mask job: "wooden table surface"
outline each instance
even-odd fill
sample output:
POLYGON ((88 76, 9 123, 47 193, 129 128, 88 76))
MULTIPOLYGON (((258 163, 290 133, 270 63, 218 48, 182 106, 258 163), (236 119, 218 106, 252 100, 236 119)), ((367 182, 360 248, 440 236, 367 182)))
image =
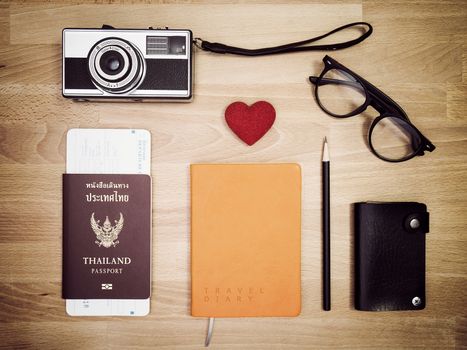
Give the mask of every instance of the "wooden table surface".
POLYGON ((97 1, 0 2, 0 347, 54 349, 141 349, 146 348, 201 349, 208 321, 190 317, 190 295, 189 164, 197 162, 299 162, 303 170, 302 313, 298 318, 218 319, 211 348, 215 349, 396 348, 467 348, 467 219, 467 3, 463 1, 327 1, 244 4, 226 0, 213 5, 205 2, 148 4, 144 1, 114 2, 108 6, 97 1), (65 27, 99 27, 104 23, 119 27, 165 26, 192 29, 198 37, 250 47, 269 46, 318 35, 342 24, 363 20, 371 22, 376 31, 365 43, 343 51, 332 52, 332 56, 382 89, 400 103, 415 124, 438 146, 435 152, 399 165, 384 162, 371 155, 365 143, 369 119, 377 113, 369 110, 364 116, 338 121, 324 114, 315 103, 307 76, 321 72, 323 52, 256 58, 222 56, 196 51, 195 99, 191 104, 77 103, 61 97, 61 29, 65 27), (65 170, 65 141, 68 128, 146 128, 152 133, 153 216, 153 274, 151 314, 142 318, 73 318, 66 315, 61 294, 61 198, 61 175, 65 170), (353 244, 350 215, 351 203, 366 200, 395 201, 418 201, 426 203, 432 216, 427 242, 427 307, 424 311, 371 313, 353 310, 353 244), (321 226, 320 161, 323 136, 329 139, 332 159, 332 312, 321 310, 321 226), (225 107, 237 99, 249 103, 268 99, 277 109, 277 119, 271 131, 258 143, 250 148, 237 140, 222 119, 225 107))

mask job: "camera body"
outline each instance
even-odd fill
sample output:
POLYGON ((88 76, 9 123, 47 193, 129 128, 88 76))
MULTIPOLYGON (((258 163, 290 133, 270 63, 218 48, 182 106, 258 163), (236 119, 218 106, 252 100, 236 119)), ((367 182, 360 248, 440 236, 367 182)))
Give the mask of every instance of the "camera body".
POLYGON ((192 98, 193 77, 192 46, 192 34, 190 30, 150 29, 115 29, 111 27, 105 26, 101 29, 89 29, 67 28, 63 30, 62 37, 63 56, 62 87, 62 93, 64 97, 80 100, 163 101, 172 101, 189 102, 192 98))

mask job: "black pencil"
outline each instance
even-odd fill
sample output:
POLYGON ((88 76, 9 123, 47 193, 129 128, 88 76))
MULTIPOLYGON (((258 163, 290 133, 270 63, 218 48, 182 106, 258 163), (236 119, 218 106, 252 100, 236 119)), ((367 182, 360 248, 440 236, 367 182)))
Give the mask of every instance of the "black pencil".
POLYGON ((330 273, 331 275, 330 266, 330 161, 328 147, 326 137, 324 141, 322 164, 322 173, 323 195, 323 309, 328 312, 331 308, 331 296, 330 273))

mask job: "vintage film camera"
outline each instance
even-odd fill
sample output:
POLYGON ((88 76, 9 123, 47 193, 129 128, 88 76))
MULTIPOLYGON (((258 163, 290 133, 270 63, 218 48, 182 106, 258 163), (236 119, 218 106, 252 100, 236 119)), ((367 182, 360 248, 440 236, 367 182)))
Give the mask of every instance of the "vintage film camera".
POLYGON ((68 28, 64 29, 62 35, 63 57, 63 67, 62 92, 64 97, 80 100, 167 101, 189 102, 192 98, 193 75, 192 52, 192 32, 188 30, 154 29, 116 29, 105 25, 100 29, 88 29, 68 28))

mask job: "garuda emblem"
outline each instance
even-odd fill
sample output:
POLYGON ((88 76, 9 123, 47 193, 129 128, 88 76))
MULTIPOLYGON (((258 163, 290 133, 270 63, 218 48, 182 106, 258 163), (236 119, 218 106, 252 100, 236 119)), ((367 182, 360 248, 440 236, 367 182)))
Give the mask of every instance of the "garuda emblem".
POLYGON ((93 230, 96 235, 97 240, 95 242, 99 247, 104 246, 105 248, 114 247, 119 243, 118 236, 122 229, 123 228, 124 220, 122 213, 120 213, 120 218, 118 221, 114 219, 115 225, 112 225, 107 216, 102 226, 100 224, 100 220, 95 221, 94 214, 93 212, 90 221, 91 226, 93 230))

